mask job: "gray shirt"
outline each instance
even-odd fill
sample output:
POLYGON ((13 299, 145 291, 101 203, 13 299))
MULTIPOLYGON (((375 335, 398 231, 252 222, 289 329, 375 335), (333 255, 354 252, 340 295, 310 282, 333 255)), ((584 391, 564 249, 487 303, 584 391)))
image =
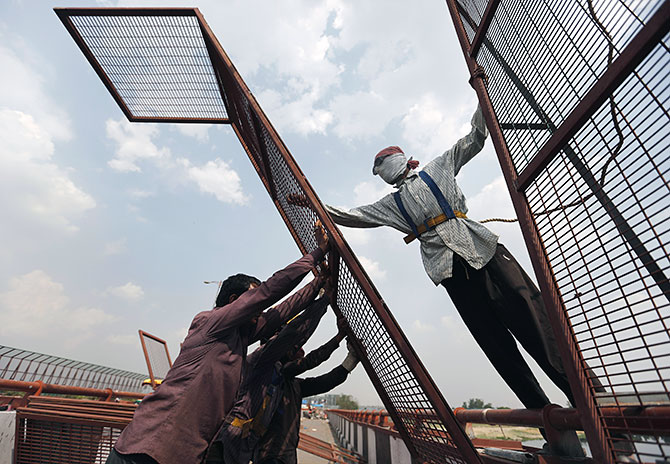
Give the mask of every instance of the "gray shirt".
MULTIPOLYGON (((455 218, 442 223, 419 237, 422 259, 426 272, 436 286, 443 280, 452 276, 453 253, 456 253, 476 269, 482 268, 495 253, 498 236, 479 223, 469 219, 455 218)), ((472 130, 442 155, 428 163, 423 170, 431 176, 453 209, 467 214, 466 200, 456 182, 455 177, 463 166, 482 150, 488 131, 479 106, 471 120, 472 130)), ((351 227, 366 228, 390 226, 406 234, 413 232, 400 212, 391 193, 374 203, 346 210, 326 205, 326 209, 337 224, 351 227)), ((441 215, 442 211, 434 195, 426 184, 415 171, 410 171, 406 178, 396 185, 405 208, 415 224, 422 224, 425 220, 441 215)))

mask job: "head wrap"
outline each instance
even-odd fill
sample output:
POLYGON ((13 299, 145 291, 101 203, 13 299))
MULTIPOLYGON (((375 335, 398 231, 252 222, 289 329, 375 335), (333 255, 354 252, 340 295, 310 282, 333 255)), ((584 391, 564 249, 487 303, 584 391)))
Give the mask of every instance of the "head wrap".
POLYGON ((414 169, 419 166, 419 162, 413 159, 407 160, 403 151, 397 146, 389 146, 378 153, 375 157, 376 164, 373 167, 373 175, 379 175, 386 182, 392 185, 398 181, 402 176, 407 168, 414 169), (383 159, 381 163, 376 160, 383 159))

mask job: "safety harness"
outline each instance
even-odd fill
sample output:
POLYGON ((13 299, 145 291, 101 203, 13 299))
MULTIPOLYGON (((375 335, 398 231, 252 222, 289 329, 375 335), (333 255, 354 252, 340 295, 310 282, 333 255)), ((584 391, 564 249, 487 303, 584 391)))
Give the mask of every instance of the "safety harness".
POLYGON ((427 219, 421 225, 415 225, 404 206, 399 192, 394 192, 393 197, 402 215, 411 228, 412 233, 404 237, 404 241, 408 244, 427 231, 433 229, 438 225, 451 219, 457 218, 468 218, 465 214, 459 211, 454 211, 430 175, 423 170, 418 173, 419 176, 429 188, 435 197, 443 213, 435 217, 427 219))

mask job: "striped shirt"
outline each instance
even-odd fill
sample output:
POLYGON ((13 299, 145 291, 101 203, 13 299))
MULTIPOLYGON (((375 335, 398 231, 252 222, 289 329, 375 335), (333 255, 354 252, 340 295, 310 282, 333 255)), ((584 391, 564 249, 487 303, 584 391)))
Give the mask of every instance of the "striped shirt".
MULTIPOLYGON (((436 286, 443 280, 452 276, 453 253, 458 254, 474 268, 479 269, 486 265, 495 253, 498 236, 479 223, 469 219, 456 218, 443 222, 419 237, 423 264, 426 272, 436 286)), ((472 130, 442 155, 428 163, 423 170, 431 176, 453 209, 464 213, 468 212, 465 198, 457 184, 455 177, 463 166, 482 150, 488 133, 481 109, 478 107, 471 120, 472 130)), ((406 234, 413 232, 400 212, 392 194, 388 194, 375 203, 346 210, 326 205, 326 209, 337 224, 350 227, 366 228, 390 226, 406 234)), ((414 170, 396 185, 405 208, 415 224, 422 224, 425 220, 441 215, 442 211, 435 197, 427 185, 414 170)))

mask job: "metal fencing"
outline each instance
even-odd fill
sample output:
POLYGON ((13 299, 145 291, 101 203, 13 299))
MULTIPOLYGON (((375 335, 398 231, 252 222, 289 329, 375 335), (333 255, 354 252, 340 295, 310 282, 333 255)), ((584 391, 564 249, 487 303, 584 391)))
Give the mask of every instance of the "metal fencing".
POLYGON ((154 389, 157 384, 156 379, 163 380, 172 366, 167 344, 164 340, 159 338, 139 329, 139 335, 151 382, 154 389))
POLYGON ((108 389, 136 392, 140 392, 142 380, 146 379, 146 374, 142 374, 64 358, 0 345, 0 379, 29 382, 40 381, 45 383, 85 388, 108 389))
POLYGON ((608 1, 448 0, 448 5, 483 108, 550 315, 589 442, 597 462, 629 461, 652 462, 670 458, 667 431, 641 432, 624 418, 626 410, 670 404, 670 183, 670 95, 669 2, 608 1), (488 83, 477 69, 478 64, 487 73, 488 83))
POLYGON ((364 367, 411 453, 424 462, 445 463, 481 462, 478 454, 454 417, 452 412, 340 232, 330 218, 302 172, 197 9, 142 9, 124 8, 102 9, 74 9, 55 9, 63 23, 130 121, 201 122, 230 123, 301 251, 305 253, 316 248, 314 225, 317 219, 323 223, 331 239, 330 266, 337 281, 337 295, 333 307, 347 319, 364 367), (138 80, 124 80, 123 90, 110 74, 115 69, 123 69, 123 75, 152 74, 146 79, 155 79, 165 67, 179 71, 178 82, 193 80, 200 72, 216 76, 221 97, 225 105, 225 117, 207 119, 182 116, 182 105, 197 106, 205 90, 182 90, 175 88, 161 96, 170 104, 171 116, 166 118, 162 112, 144 113, 139 117, 128 109, 132 104, 125 95, 145 94, 146 90, 138 80), (202 68, 191 62, 178 66, 170 61, 165 64, 163 49, 171 41, 179 43, 193 32, 176 24, 175 16, 188 17, 187 23, 199 22, 201 36, 196 42, 204 41, 209 60, 202 68), (297 206, 286 201, 289 194, 305 195, 310 207, 297 206), (125 53, 115 56, 114 69, 106 62, 108 49, 124 49, 125 53), (417 411, 432 418, 419 424, 414 419, 417 411), (142 29, 141 25, 158 23, 162 27, 142 29), (93 32, 83 25, 104 24, 93 32), (157 42, 161 44, 145 50, 143 45, 157 42))

